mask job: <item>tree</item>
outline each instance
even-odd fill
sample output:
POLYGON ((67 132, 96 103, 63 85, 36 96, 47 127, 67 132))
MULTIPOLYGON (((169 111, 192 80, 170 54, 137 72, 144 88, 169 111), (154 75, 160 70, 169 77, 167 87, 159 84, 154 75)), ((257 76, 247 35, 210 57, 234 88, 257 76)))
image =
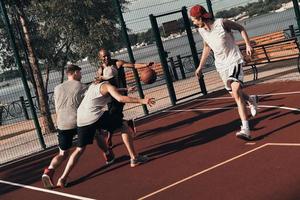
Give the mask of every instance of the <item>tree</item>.
POLYGON ((53 123, 50 110, 49 108, 47 94, 45 90, 43 81, 39 66, 38 61, 36 57, 34 48, 33 47, 31 38, 29 30, 29 25, 27 22, 25 13, 23 9, 25 6, 25 2, 21 1, 23 0, 18 0, 16 6, 17 4, 17 8, 18 16, 24 35, 24 38, 26 46, 27 47, 29 60, 35 81, 37 90, 39 106, 40 110, 42 126, 45 134, 56 131, 55 130, 54 123, 53 123))
MULTIPOLYGON (((120 35, 120 29, 115 8, 111 6, 111 0, 90 0, 76 1, 72 0, 60 1, 55 1, 47 0, 43 1, 37 0, 6 0, 10 8, 17 7, 19 18, 21 23, 27 50, 35 81, 37 82, 38 97, 42 116, 48 132, 52 130, 51 118, 47 102, 47 90, 48 75, 44 84, 39 63, 45 63, 47 75, 51 70, 59 70, 62 72, 61 81, 63 81, 64 67, 68 61, 75 62, 80 59, 87 57, 96 64, 97 53, 100 47, 112 49, 119 45, 120 35)), ((0 39, 0 55, 3 44, 7 45, 5 40, 0 39)), ((123 6, 126 5, 126 0, 119 1, 123 6)), ((6 58, 13 58, 8 53, 6 58)), ((14 12, 11 11, 10 15, 12 16, 14 12)))
POLYGON ((6 31, 4 28, 4 23, 3 25, 2 20, 0 20, 0 71, 4 72, 10 69, 16 68, 14 61, 13 52, 11 48, 10 47, 10 43, 7 42, 8 38, 6 31))
MULTIPOLYGON (((98 48, 105 47, 113 50, 116 42, 120 39, 120 30, 118 26, 118 21, 115 8, 111 6, 111 1, 107 0, 93 0, 77 1, 67 0, 65 1, 36 1, 34 5, 31 6, 28 12, 32 13, 36 16, 38 16, 39 30, 38 30, 41 41, 52 40, 53 42, 47 44, 47 51, 43 50, 39 47, 37 47, 42 54, 38 56, 42 57, 48 61, 50 65, 57 65, 51 67, 60 68, 65 65, 67 61, 75 61, 81 58, 88 57, 91 61, 96 62, 98 48)), ((126 3, 123 0, 122 3, 126 3)))

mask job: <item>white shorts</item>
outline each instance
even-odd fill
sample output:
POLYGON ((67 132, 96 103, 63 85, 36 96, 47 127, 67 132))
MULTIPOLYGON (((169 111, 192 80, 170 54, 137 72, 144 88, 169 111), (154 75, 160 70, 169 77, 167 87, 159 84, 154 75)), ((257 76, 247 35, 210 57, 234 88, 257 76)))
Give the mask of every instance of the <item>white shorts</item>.
POLYGON ((243 87, 243 80, 244 76, 243 69, 243 63, 238 64, 238 63, 235 65, 234 65, 223 71, 219 72, 221 78, 225 86, 225 89, 230 92, 232 91, 231 87, 231 83, 234 82, 239 82, 243 87))

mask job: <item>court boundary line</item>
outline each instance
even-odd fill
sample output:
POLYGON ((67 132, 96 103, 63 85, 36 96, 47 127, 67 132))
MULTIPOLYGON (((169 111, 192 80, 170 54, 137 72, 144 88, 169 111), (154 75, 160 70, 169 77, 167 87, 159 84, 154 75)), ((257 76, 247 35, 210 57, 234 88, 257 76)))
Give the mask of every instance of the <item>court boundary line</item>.
MULTIPOLYGON (((256 96, 263 97, 270 96, 274 96, 287 95, 300 94, 300 91, 294 91, 292 92, 287 92, 275 93, 259 94, 256 96)), ((229 99, 233 99, 233 98, 229 96, 227 97, 215 97, 205 98, 203 95, 202 97, 204 98, 195 99, 192 101, 198 101, 213 100, 218 100, 229 99)))
MULTIPOLYGON (((185 112, 202 111, 207 111, 220 110, 224 110, 237 109, 237 106, 233 107, 220 107, 204 108, 188 109, 169 110, 161 111, 164 112, 185 112)), ((258 108, 275 108, 279 109, 295 111, 300 112, 300 109, 291 107, 281 106, 265 105, 258 105, 258 108)))
POLYGON ((203 174, 226 164, 233 161, 252 153, 265 147, 270 146, 295 146, 300 147, 300 143, 266 143, 262 145, 248 151, 226 160, 213 166, 196 173, 192 175, 175 182, 174 183, 164 187, 151 193, 141 197, 136 200, 143 200, 147 198, 151 197, 157 194, 175 186, 187 181, 193 178, 203 174))
POLYGON ((76 199, 83 200, 97 200, 95 199, 94 199, 86 197, 70 194, 57 191, 53 190, 46 189, 33 186, 21 184, 12 182, 6 181, 0 179, 0 183, 8 185, 16 186, 21 188, 28 189, 32 190, 46 193, 53 194, 60 196, 76 199))

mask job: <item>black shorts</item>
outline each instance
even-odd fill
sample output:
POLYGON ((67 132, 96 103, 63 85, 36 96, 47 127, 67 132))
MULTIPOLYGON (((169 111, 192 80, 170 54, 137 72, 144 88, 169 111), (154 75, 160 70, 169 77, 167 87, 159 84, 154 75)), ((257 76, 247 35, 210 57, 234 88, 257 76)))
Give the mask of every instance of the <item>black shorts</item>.
POLYGON ((108 110, 110 114, 115 114, 121 116, 123 119, 123 109, 125 104, 123 103, 118 102, 118 101, 113 98, 112 97, 112 101, 109 103, 108 104, 108 110))
POLYGON ((61 150, 67 150, 72 147, 73 143, 73 140, 74 138, 77 134, 77 128, 73 129, 65 130, 58 130, 58 145, 61 150))
POLYGON ((94 123, 86 126, 80 127, 78 127, 78 141, 77 146, 79 147, 83 147, 89 144, 92 144, 97 129, 103 129, 108 131, 111 132, 115 131, 117 129, 121 128, 123 124, 123 120, 120 116, 112 114, 108 114, 110 113, 107 111, 105 111, 101 117, 94 123))

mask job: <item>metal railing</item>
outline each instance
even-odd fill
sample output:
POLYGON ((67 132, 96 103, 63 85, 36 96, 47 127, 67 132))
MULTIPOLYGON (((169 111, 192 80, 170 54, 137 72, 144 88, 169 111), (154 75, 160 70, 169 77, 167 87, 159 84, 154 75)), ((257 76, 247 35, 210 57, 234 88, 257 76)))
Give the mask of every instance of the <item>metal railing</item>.
MULTIPOLYGON (((27 120, 31 119, 30 115, 28 113, 29 106, 28 99, 24 99, 24 97, 22 96, 18 98, 20 99, 9 103, 4 104, 0 104, 0 125, 4 124, 10 121, 12 121, 16 122, 21 121, 25 119, 27 120)), ((48 95, 48 104, 51 111, 53 112, 55 108, 54 105, 54 101, 53 92, 49 92, 48 95)), ((40 111, 38 100, 36 96, 35 95, 32 99, 36 112, 39 113, 39 109, 40 111)))

